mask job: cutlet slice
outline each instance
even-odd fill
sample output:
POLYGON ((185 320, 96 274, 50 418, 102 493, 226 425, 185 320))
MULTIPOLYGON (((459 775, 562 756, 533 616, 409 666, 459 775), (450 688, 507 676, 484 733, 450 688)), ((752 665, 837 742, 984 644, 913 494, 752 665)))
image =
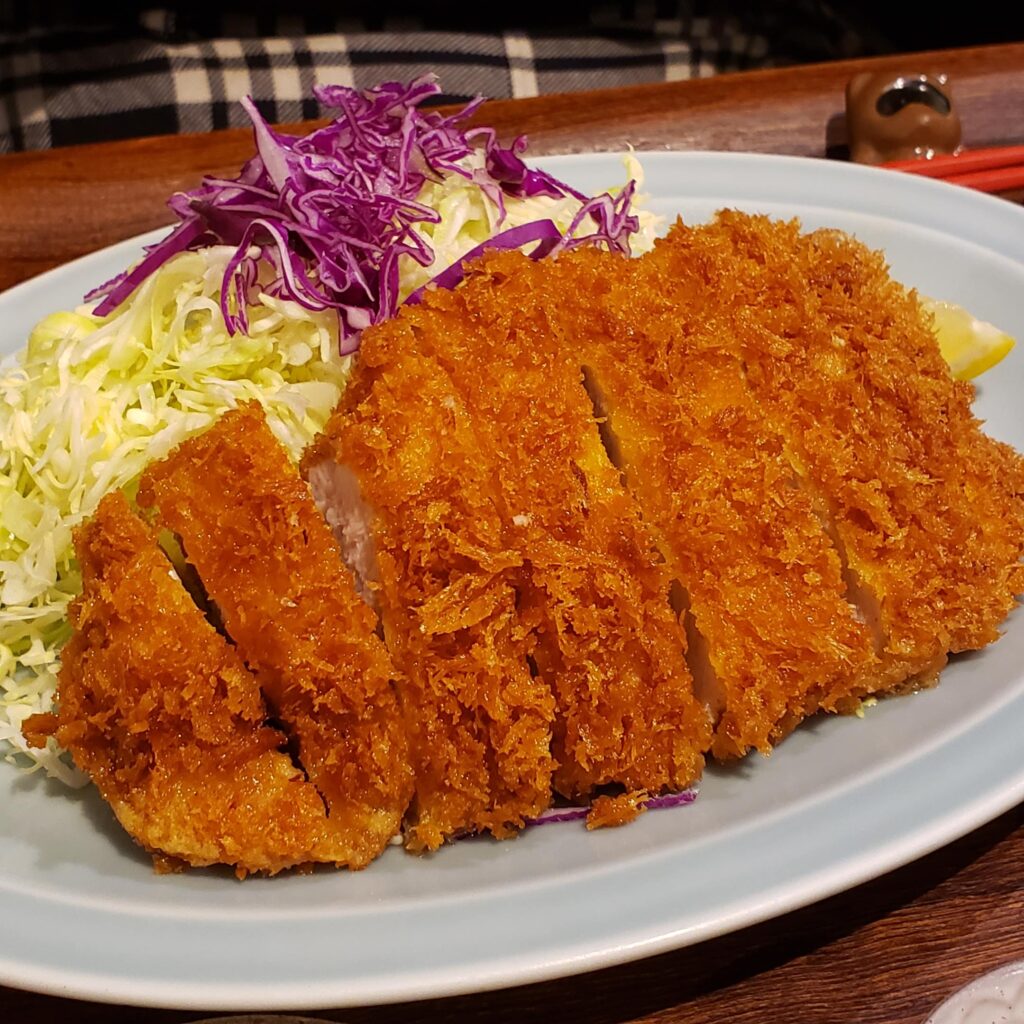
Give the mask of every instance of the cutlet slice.
POLYGON ((305 474, 322 500, 342 503, 328 511, 348 538, 343 546, 358 555, 380 606, 386 641, 401 671, 402 700, 408 719, 417 792, 406 828, 407 847, 414 852, 436 848, 449 837, 486 830, 501 838, 509 836, 550 803, 552 697, 545 681, 533 678, 527 662, 529 636, 515 605, 523 560, 509 537, 493 493, 490 467, 494 454, 479 445, 465 407, 447 374, 421 350, 409 321, 402 317, 364 332, 358 364, 341 403, 302 462, 305 474), (373 551, 351 539, 363 527, 345 520, 347 511, 367 516, 373 551))
POLYGON ((797 224, 725 212, 710 226, 694 229, 676 228, 657 256, 673 273, 697 266, 707 292, 720 296, 732 350, 744 361, 751 386, 767 416, 784 433, 805 474, 823 496, 856 589, 876 630, 881 659, 870 688, 879 692, 906 683, 931 683, 945 662, 946 652, 980 648, 998 637, 998 627, 1024 588, 1024 461, 1007 446, 987 437, 971 411, 973 386, 953 380, 915 295, 890 279, 883 255, 834 230, 802 234, 797 224))
MULTIPOLYGON (((734 361, 714 353, 689 350, 666 382, 628 370, 615 354, 595 352, 590 361, 608 419, 623 454, 623 467, 648 519, 657 526, 672 569, 685 591, 684 601, 703 640, 722 703, 712 750, 719 757, 742 756, 751 746, 766 751, 804 716, 817 710, 819 688, 831 690, 859 672, 872 655, 870 635, 846 600, 840 561, 806 492, 800 487, 782 439, 766 427, 734 361)), ((648 367, 658 357, 648 350, 648 367)))
POLYGON ((551 686, 556 702, 553 751, 558 764, 554 786, 566 798, 585 801, 600 787, 618 784, 626 797, 683 789, 699 776, 710 737, 709 716, 693 695, 693 682, 685 661, 686 637, 668 601, 672 581, 633 500, 602 446, 591 400, 584 388, 579 361, 557 345, 542 310, 523 310, 523 294, 545 268, 523 264, 517 253, 492 256, 457 291, 434 291, 421 306, 403 311, 423 350, 444 366, 472 418, 481 443, 489 450, 504 512, 528 561, 520 596, 520 614, 532 623, 531 656, 541 678, 551 686))
POLYGON ((376 616, 358 596, 330 530, 314 504, 308 488, 271 433, 260 407, 252 402, 225 414, 209 431, 188 440, 144 472, 139 491, 140 506, 157 509, 161 522, 180 537, 187 556, 198 572, 241 656, 257 675, 273 714, 285 724, 305 771, 325 802, 339 866, 363 867, 376 857, 398 831, 411 794, 412 782, 405 731, 392 681, 395 669, 376 631, 376 616))
POLYGON ((57 714, 32 716, 25 725, 26 737, 39 746, 52 734, 94 782, 124 828, 161 864, 166 856, 194 866, 233 865, 241 877, 248 872, 273 872, 309 862, 334 860, 337 855, 322 802, 282 748, 287 738, 265 724, 266 712, 258 685, 235 650, 216 632, 193 603, 151 532, 131 511, 124 496, 117 491, 102 500, 93 518, 76 532, 75 547, 83 578, 83 594, 70 606, 74 634, 62 651, 57 714))
POLYGON ((629 486, 680 587, 676 595, 691 634, 690 667, 718 720, 712 750, 717 757, 742 756, 751 746, 766 751, 804 716, 818 710, 822 692, 840 688, 874 658, 869 634, 847 601, 841 562, 780 434, 765 423, 738 360, 726 352, 711 310, 691 308, 676 295, 668 302, 665 285, 644 263, 581 249, 561 257, 545 272, 523 265, 513 279, 530 282, 520 299, 523 317, 543 309, 563 351, 574 353, 583 366, 629 486))

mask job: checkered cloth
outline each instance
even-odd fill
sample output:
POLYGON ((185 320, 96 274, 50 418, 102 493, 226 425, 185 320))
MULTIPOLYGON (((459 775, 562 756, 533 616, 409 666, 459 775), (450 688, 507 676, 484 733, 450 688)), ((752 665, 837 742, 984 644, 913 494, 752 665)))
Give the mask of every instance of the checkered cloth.
POLYGON ((438 30, 407 20, 354 23, 327 17, 222 15, 215 20, 163 9, 144 9, 110 23, 80 23, 72 6, 67 20, 19 21, 13 14, 14 0, 0 0, 0 152, 166 133, 199 132, 248 124, 238 99, 251 94, 264 115, 273 122, 292 122, 325 115, 311 93, 316 82, 366 87, 387 79, 408 79, 429 70, 437 73, 449 101, 474 96, 515 97, 699 77, 758 66, 855 55, 865 50, 865 38, 814 0, 796 0, 782 7, 752 3, 748 11, 734 1, 718 11, 718 0, 702 5, 699 0, 587 6, 584 25, 522 30, 498 26, 469 31, 438 30))

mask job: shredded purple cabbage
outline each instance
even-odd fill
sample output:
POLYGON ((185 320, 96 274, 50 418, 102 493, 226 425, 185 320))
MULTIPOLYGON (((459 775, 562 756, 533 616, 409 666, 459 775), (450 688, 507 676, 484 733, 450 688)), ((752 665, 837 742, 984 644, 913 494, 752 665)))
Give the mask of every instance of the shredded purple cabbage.
POLYGON ((589 812, 589 808, 573 806, 561 808, 550 808, 536 817, 524 819, 526 826, 531 827, 585 820, 589 812))
POLYGON ((696 800, 698 792, 696 789, 690 789, 677 793, 654 797, 649 799, 645 805, 647 810, 655 810, 664 809, 691 804, 696 800))
POLYGON ((563 239, 562 233, 552 220, 546 219, 522 225, 500 232, 471 250, 425 285, 414 292, 405 300, 408 305, 418 304, 427 290, 436 287, 448 289, 454 288, 463 280, 468 264, 489 249, 508 249, 519 248, 534 241, 541 242, 530 254, 532 258, 539 258, 551 252, 563 239))
POLYGON ((341 86, 315 86, 316 99, 340 113, 329 125, 300 138, 275 132, 248 96, 242 103, 253 123, 256 152, 234 179, 206 177, 198 189, 174 195, 168 203, 180 222, 168 236, 148 249, 142 262, 90 293, 85 300, 101 299, 95 313, 107 316, 165 261, 179 252, 215 243, 236 247, 221 284, 221 307, 229 333, 248 331, 247 308, 257 288, 312 310, 338 310, 343 355, 356 350, 362 329, 395 315, 399 304, 399 261, 404 255, 428 267, 435 253, 413 230, 417 224, 439 222, 439 213, 416 200, 425 182, 455 173, 478 185, 499 210, 498 224, 505 218, 504 197, 574 197, 583 204, 564 236, 549 219, 502 232, 436 277, 431 284, 451 288, 462 278, 466 262, 487 247, 515 248, 537 239, 534 258, 582 244, 601 244, 628 255, 630 234, 639 228, 631 209, 633 181, 617 196, 587 197, 542 171, 529 168, 522 159, 528 142, 523 135, 504 148, 492 128, 461 126, 484 102, 479 97, 449 117, 417 108, 441 89, 429 74, 407 84, 391 82, 363 91, 341 86), (477 147, 484 151, 484 169, 467 169, 459 163, 477 147))

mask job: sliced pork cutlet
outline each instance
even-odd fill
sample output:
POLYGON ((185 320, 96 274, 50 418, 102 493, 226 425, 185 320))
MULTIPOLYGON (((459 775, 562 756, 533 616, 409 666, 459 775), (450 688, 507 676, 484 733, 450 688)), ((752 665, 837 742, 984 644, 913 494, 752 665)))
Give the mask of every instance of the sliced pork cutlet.
POLYGON ((520 612, 532 625, 531 658, 555 695, 555 788, 568 799, 585 800, 599 788, 618 783, 635 814, 644 804, 636 796, 683 789, 699 776, 711 734, 707 710, 697 702, 685 658, 686 636, 668 601, 672 581, 633 500, 604 450, 578 360, 556 344, 544 309, 523 310, 524 295, 544 270, 509 253, 492 257, 457 290, 433 292, 422 305, 403 314, 423 349, 446 368, 492 461, 506 519, 518 533, 528 566, 520 597, 520 612))
POLYGON ((70 606, 74 634, 62 651, 57 714, 32 716, 25 725, 26 737, 39 746, 52 734, 96 785, 126 831, 166 869, 166 858, 194 866, 233 865, 240 877, 249 872, 273 872, 310 862, 335 860, 337 852, 321 799, 282 749, 287 737, 265 724, 267 712, 257 683, 235 650, 215 631, 189 597, 150 530, 132 513, 124 496, 117 491, 102 500, 93 518, 76 532, 75 547, 83 578, 83 594, 70 606))
POLYGON ((177 535, 222 618, 224 627, 248 665, 256 672, 274 714, 286 725, 300 762, 325 803, 339 866, 364 867, 397 835, 413 786, 405 732, 393 683, 394 669, 376 630, 376 616, 358 596, 331 531, 314 504, 310 491, 272 434, 258 405, 251 403, 225 414, 211 429, 179 445, 164 461, 149 466, 138 489, 140 506, 157 509, 162 523, 177 535))
POLYGON ((782 429, 800 461, 802 472, 822 494, 866 617, 874 624, 881 661, 870 686, 875 691, 933 682, 948 652, 979 648, 997 639, 999 626, 1024 588, 1024 462, 1011 448, 985 435, 971 410, 973 385, 953 380, 915 295, 890 279, 883 255, 836 231, 802 234, 798 225, 726 212, 705 229, 676 228, 660 250, 671 271, 697 264, 709 292, 719 295, 732 328, 729 336, 765 413, 782 429))
POLYGON ((806 715, 818 710, 820 692, 862 672, 873 658, 870 634, 847 601, 841 562, 809 495, 803 487, 784 438, 767 424, 744 377, 742 365, 725 347, 712 311, 684 301, 678 292, 667 302, 665 282, 640 262, 582 249, 559 257, 547 274, 537 273, 532 290, 537 307, 553 311, 551 329, 584 366, 619 463, 679 586, 677 600, 688 616, 690 665, 701 693, 707 697, 718 722, 711 751, 720 758, 741 756, 753 747, 765 751, 806 715))
POLYGON ((516 606, 522 559, 501 516, 491 484, 494 453, 479 444, 466 410, 448 375, 420 349, 412 324, 403 316, 363 333, 359 362, 340 405, 303 461, 303 469, 345 539, 346 550, 357 553, 380 605, 386 640, 402 673, 402 698, 409 726, 416 777, 416 796, 406 828, 407 848, 414 852, 435 849, 449 837, 487 830, 500 838, 509 837, 551 800, 553 698, 544 680, 533 678, 527 661, 529 635, 516 606), (366 522, 372 535, 373 557, 354 539, 362 529, 352 518, 366 522))

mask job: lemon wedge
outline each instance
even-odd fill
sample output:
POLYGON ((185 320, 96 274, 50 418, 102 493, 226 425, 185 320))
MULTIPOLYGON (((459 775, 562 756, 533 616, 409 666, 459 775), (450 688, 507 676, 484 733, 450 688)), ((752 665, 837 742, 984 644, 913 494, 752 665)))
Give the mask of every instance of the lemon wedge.
POLYGON ((964 308, 953 303, 929 299, 921 296, 922 307, 934 316, 935 331, 941 352, 956 379, 963 380, 973 379, 996 365, 1008 354, 1015 344, 1014 339, 991 323, 977 319, 964 308))

